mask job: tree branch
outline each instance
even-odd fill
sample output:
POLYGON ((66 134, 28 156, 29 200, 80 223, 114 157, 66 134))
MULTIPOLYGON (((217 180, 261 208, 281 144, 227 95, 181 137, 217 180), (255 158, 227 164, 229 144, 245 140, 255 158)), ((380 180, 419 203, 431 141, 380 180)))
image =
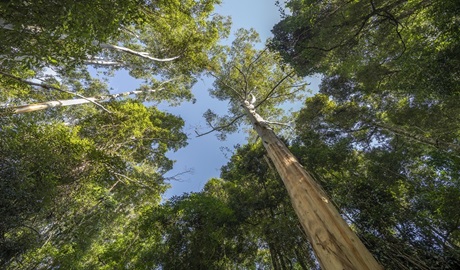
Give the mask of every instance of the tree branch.
MULTIPOLYGON (((295 90, 283 95, 276 95, 276 96, 274 95, 270 98, 274 99, 279 98, 292 96, 296 93, 302 90, 303 89, 297 89, 295 90)), ((300 87, 306 85, 310 85, 307 83, 303 85, 293 86, 289 86, 292 87, 300 87)))
POLYGON ((149 53, 145 52, 139 52, 125 47, 119 46, 103 43, 102 43, 98 45, 102 48, 110 49, 119 51, 134 55, 140 57, 159 62, 167 62, 175 60, 179 58, 181 56, 177 56, 169 58, 156 58, 149 55, 149 53))
POLYGON ((194 172, 194 170, 192 169, 185 169, 187 170, 178 173, 174 175, 167 177, 166 177, 163 175, 162 175, 164 180, 167 181, 176 181, 180 182, 183 180, 180 180, 180 176, 188 174, 193 174, 194 172))
POLYGON ((256 106, 255 104, 255 108, 259 107, 261 104, 271 97, 271 96, 279 85, 289 77, 296 72, 294 71, 292 71, 290 72, 280 80, 277 83, 269 92, 256 106))
POLYGON ((251 66, 257 62, 262 56, 264 54, 268 51, 268 48, 266 48, 262 51, 261 51, 259 55, 256 56, 258 57, 254 57, 256 58, 252 61, 251 62, 248 66, 247 71, 248 69, 248 75, 251 74, 251 66))
POLYGON ((294 128, 290 125, 285 123, 278 122, 268 121, 266 119, 265 123, 270 124, 282 126, 287 127, 291 129, 292 129, 294 128))
POLYGON ((264 48, 264 50, 262 50, 258 56, 252 61, 251 62, 248 66, 248 71, 250 70, 251 66, 261 58, 263 54, 267 52, 268 50, 268 48, 264 48))
MULTIPOLYGON (((227 87, 231 90, 237 95, 240 100, 245 100, 245 97, 241 95, 238 91, 231 86, 225 83, 224 81, 220 80, 220 81, 223 85, 227 87)), ((209 74, 216 79, 218 79, 218 77, 211 72, 209 74)))
POLYGON ((242 114, 236 117, 231 121, 228 124, 216 127, 211 129, 211 130, 204 133, 199 133, 195 130, 197 137, 201 137, 211 133, 215 131, 219 131, 228 127, 232 126, 238 120, 242 118, 246 114, 242 114))
POLYGON ((244 96, 245 100, 247 98, 248 90, 248 81, 246 75, 235 65, 234 67, 238 70, 241 75, 243 76, 245 85, 244 90, 244 96))
POLYGON ((125 64, 121 62, 113 61, 102 60, 94 59, 87 59, 86 61, 85 59, 83 63, 87 65, 107 66, 117 66, 115 67, 125 66, 125 64))
MULTIPOLYGON (((129 182, 139 186, 143 188, 144 188, 148 189, 152 191, 155 190, 151 187, 144 184, 129 177, 123 174, 118 173, 114 171, 111 172, 122 182, 125 182, 119 178, 117 177, 121 177, 129 182)), ((108 191, 110 192, 110 191, 112 188, 108 191)))
POLYGON ((51 89, 66 93, 77 96, 90 102, 101 108, 105 111, 109 113, 112 113, 103 106, 97 102, 81 95, 70 91, 64 90, 60 88, 45 84, 37 83, 23 79, 7 73, 0 71, 0 74, 4 76, 15 80, 32 86, 36 86, 41 87, 45 89, 51 89))

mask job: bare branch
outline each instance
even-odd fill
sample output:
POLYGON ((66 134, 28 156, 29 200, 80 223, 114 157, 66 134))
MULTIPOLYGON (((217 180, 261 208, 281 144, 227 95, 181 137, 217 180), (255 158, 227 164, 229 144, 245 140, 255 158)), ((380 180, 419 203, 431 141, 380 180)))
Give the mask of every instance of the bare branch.
POLYGON ((262 104, 268 99, 269 99, 274 92, 279 86, 280 85, 288 78, 296 72, 294 71, 292 71, 290 72, 280 80, 278 82, 269 92, 256 106, 255 104, 255 108, 259 107, 262 104))
POLYGON ((112 113, 103 106, 97 102, 81 95, 70 91, 64 90, 60 88, 45 84, 37 83, 20 78, 10 74, 6 73, 0 71, 0 74, 6 77, 8 77, 15 80, 32 86, 36 86, 41 87, 45 89, 51 89, 70 94, 74 95, 86 100, 91 103, 92 103, 101 108, 105 111, 109 113, 112 113))
POLYGON ((96 59, 88 59, 83 61, 83 63, 87 65, 107 66, 114 66, 118 67, 126 65, 125 64, 121 62, 115 61, 100 60, 96 59))
POLYGON ((312 83, 304 82, 306 83, 296 84, 288 86, 288 88, 297 88, 310 85, 312 83))
POLYGON ((28 104, 12 107, 5 108, 11 110, 12 113, 17 114, 26 113, 39 110, 43 110, 48 108, 57 107, 69 106, 83 104, 88 103, 91 101, 102 101, 110 99, 114 99, 119 97, 123 97, 131 95, 137 95, 143 93, 148 93, 155 92, 163 90, 163 88, 152 90, 132 91, 109 95, 105 95, 87 98, 85 99, 79 99, 61 100, 51 101, 33 104, 28 104))
POLYGON ((197 137, 200 137, 211 133, 215 131, 219 131, 231 126, 237 121, 242 118, 246 114, 242 114, 236 117, 231 121, 228 124, 216 127, 211 129, 211 130, 204 133, 199 133, 195 130, 197 137))
POLYGON ((180 182, 181 180, 180 181, 180 176, 188 174, 193 174, 194 172, 194 170, 192 169, 185 169, 187 170, 178 173, 174 175, 168 177, 164 177, 164 174, 163 176, 165 181, 176 181, 180 182))
POLYGON ((110 194, 110 193, 118 184, 119 183, 121 182, 121 179, 117 178, 119 179, 107 190, 107 193, 110 194))
POLYGON ((250 102, 251 106, 252 105, 256 102, 256 98, 252 93, 250 94, 252 98, 250 102))
POLYGON ((248 81, 246 75, 235 65, 234 67, 238 70, 241 75, 243 76, 245 85, 244 90, 244 95, 245 99, 247 98, 248 90, 248 81))
POLYGON ((149 55, 149 53, 145 52, 139 52, 125 47, 119 46, 103 43, 102 43, 98 45, 102 48, 111 49, 123 52, 147 59, 154 61, 161 62, 167 62, 175 60, 179 58, 181 56, 177 56, 169 58, 156 58, 149 55))
POLYGON ((283 95, 274 95, 270 98, 274 99, 279 98, 292 96, 298 92, 302 90, 303 89, 297 89, 293 91, 283 95))

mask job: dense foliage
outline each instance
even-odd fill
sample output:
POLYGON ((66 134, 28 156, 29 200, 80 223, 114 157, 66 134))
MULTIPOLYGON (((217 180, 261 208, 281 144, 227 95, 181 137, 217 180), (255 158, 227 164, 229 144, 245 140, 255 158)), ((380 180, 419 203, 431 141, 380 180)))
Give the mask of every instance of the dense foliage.
MULTIPOLYGON (((211 50, 217 41, 228 34, 228 19, 213 13, 214 5, 221 2, 217 0, 151 1, 135 0, 125 1, 113 0, 105 1, 45 1, 4 1, 0 2, 0 62, 0 78, 7 88, 15 88, 10 82, 11 76, 27 79, 41 79, 52 85, 90 96, 95 93, 85 92, 86 88, 66 81, 78 79, 93 80, 95 69, 106 76, 116 75, 118 71, 126 71, 133 79, 139 79, 141 83, 140 89, 156 89, 160 83, 165 90, 152 95, 142 97, 151 100, 175 102, 191 98, 190 87, 196 80, 195 76, 212 65, 211 50)), ((34 99, 28 94, 13 91, 7 97, 0 95, 2 101, 6 100, 10 103, 23 103, 26 98, 32 101, 41 101, 45 99, 34 99)), ((63 98, 55 95, 47 96, 46 100, 63 98)))
POLYGON ((291 206, 284 186, 269 162, 261 144, 248 145, 238 148, 228 164, 222 168, 221 179, 211 179, 205 186, 202 192, 187 194, 174 198, 162 206, 152 214, 149 224, 156 224, 154 231, 161 231, 164 238, 164 247, 157 255, 161 266, 165 269, 311 269, 316 267, 309 245, 291 206))
MULTIPOLYGON (((213 65, 208 57, 215 43, 228 32, 227 19, 213 13, 213 8, 219 1, 115 1, 0 1, 0 99, 2 103, 0 117, 0 263, 1 269, 82 269, 147 268, 148 263, 140 255, 150 247, 142 245, 139 228, 145 213, 161 204, 161 196, 168 186, 164 174, 172 168, 173 163, 165 154, 185 146, 187 137, 182 131, 183 119, 145 105, 142 101, 173 102, 191 98, 191 86, 204 68, 213 65), (130 101, 117 99, 105 100, 104 104, 89 104, 55 109, 15 116, 9 108, 14 105, 107 94, 111 90, 105 80, 121 71, 139 80, 139 90, 153 90, 130 101)), ((161 239, 155 238, 155 243, 160 243, 161 239)))
POLYGON ((110 265, 110 257, 107 253, 108 242, 135 241, 132 229, 120 240, 118 234, 130 228, 124 223, 132 223, 143 209, 151 207, 160 202, 160 196, 166 187, 162 174, 171 168, 172 162, 164 156, 166 151, 176 149, 185 145, 186 136, 181 132, 182 120, 136 102, 116 102, 105 105, 114 113, 110 114, 95 114, 79 119, 78 124, 70 125, 48 118, 43 114, 3 117, 1 121, 1 182, 0 191, 2 195, 0 213, 2 217, 0 224, 1 239, 0 244, 1 255, 0 262, 15 268, 48 268, 52 265, 61 266, 110 265), (92 262, 94 253, 101 257, 108 256, 101 262, 92 262))
POLYGON ((218 179, 210 179, 201 192, 184 194, 161 203, 161 196, 168 187, 164 175, 174 164, 165 155, 186 145, 182 119, 146 105, 145 101, 165 101, 174 103, 191 98, 190 87, 203 71, 215 78, 211 96, 229 102, 228 116, 219 117, 210 110, 204 115, 211 128, 220 132, 221 137, 247 123, 241 103, 254 99, 252 106, 274 126, 287 119, 279 106, 288 101, 299 101, 306 85, 299 76, 318 74, 323 75, 319 93, 306 99, 295 120, 289 143, 291 150, 329 194, 346 220, 385 269, 460 269, 460 106, 460 3, 454 0, 391 0, 349 1, 287 0, 283 20, 274 27, 269 49, 254 49, 259 37, 253 30, 239 30, 231 47, 216 45, 230 31, 227 19, 212 12, 219 0, 199 0, 17 1, 0 1, 0 217, 0 269, 318 269, 318 264, 291 206, 288 195, 259 142, 238 147, 218 179), (105 79, 122 72, 141 82, 138 90, 156 90, 132 100, 113 99, 102 104, 89 104, 18 115, 12 114, 8 107, 21 104, 104 94, 111 92, 105 79))
POLYGON ((378 259, 389 269, 458 269, 460 262, 459 213, 460 191, 459 172, 460 124, 458 100, 460 96, 460 63, 458 59, 460 44, 460 22, 458 1, 293 1, 286 3, 291 11, 273 30, 275 36, 270 46, 279 51, 285 61, 291 63, 300 74, 322 73, 323 77, 319 93, 307 100, 297 119, 296 126, 297 135, 293 146, 302 163, 316 173, 318 177, 378 259))

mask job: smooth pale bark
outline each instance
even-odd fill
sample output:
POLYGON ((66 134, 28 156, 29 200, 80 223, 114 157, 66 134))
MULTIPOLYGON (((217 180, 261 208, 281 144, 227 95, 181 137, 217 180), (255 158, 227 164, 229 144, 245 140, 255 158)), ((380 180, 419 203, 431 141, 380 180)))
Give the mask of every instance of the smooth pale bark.
POLYGON ((309 238, 311 244, 322 269, 331 270, 351 269, 356 270, 366 269, 371 270, 376 270, 383 269, 357 236, 349 227, 322 189, 305 169, 301 165, 285 145, 276 135, 260 115, 255 112, 253 105, 246 101, 243 105, 249 118, 254 128, 262 140, 263 144, 283 181, 289 195, 295 211, 306 234, 309 238))
POLYGON ((62 100, 52 101, 34 104, 28 104, 14 107, 12 113, 14 114, 18 114, 31 112, 41 110, 43 110, 54 107, 68 106, 89 103, 92 101, 97 101, 97 99, 95 98, 89 98, 87 99, 80 99, 66 100, 62 100))
POLYGON ((89 65, 97 66, 116 67, 122 67, 127 65, 123 63, 116 61, 112 61, 96 59, 86 59, 88 60, 84 60, 84 64, 89 65))
POLYGON ((98 45, 102 48, 117 50, 118 51, 127 53, 140 57, 159 62, 167 62, 175 60, 179 58, 181 56, 177 56, 169 58, 157 58, 150 56, 150 54, 146 52, 141 52, 130 49, 125 47, 108 44, 102 43, 98 45))
POLYGON ((69 106, 95 102, 98 101, 116 98, 124 96, 140 94, 140 93, 155 92, 162 89, 157 90, 141 91, 134 91, 126 92, 110 95, 80 99, 62 100, 52 101, 40 103, 23 105, 10 108, 13 114, 18 114, 31 112, 50 108, 55 107, 69 106))

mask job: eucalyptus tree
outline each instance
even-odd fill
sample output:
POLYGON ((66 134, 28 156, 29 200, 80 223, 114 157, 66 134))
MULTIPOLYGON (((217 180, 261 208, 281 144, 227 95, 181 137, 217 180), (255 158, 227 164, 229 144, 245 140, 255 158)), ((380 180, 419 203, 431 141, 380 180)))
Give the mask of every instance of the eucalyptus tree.
POLYGON ((59 104, 90 102, 90 105, 74 106, 19 115, 13 115, 3 110, 0 146, 1 165, 0 170, 2 200, 1 215, 7 217, 0 223, 1 268, 21 269, 54 268, 108 269, 127 267, 135 263, 135 253, 121 261, 120 256, 136 249, 128 249, 126 243, 139 243, 137 221, 145 210, 159 204, 161 195, 167 187, 163 174, 172 167, 173 162, 164 153, 185 146, 186 137, 181 130, 183 123, 181 119, 159 111, 153 107, 147 108, 143 101, 167 101, 175 103, 191 97, 190 89, 198 74, 212 65, 211 47, 228 32, 228 19, 212 13, 217 0, 145 1, 141 0, 77 1, 0 1, 0 97, 3 107, 42 103, 39 107, 54 106, 56 100, 67 100, 59 104), (103 105, 99 103, 101 96, 110 95, 110 89, 104 79, 121 73, 138 80, 140 93, 135 101, 118 101, 111 99, 103 105))
POLYGON ((282 179, 288 192, 295 211, 310 242, 321 266, 327 269, 380 269, 380 266, 353 231, 348 226, 328 197, 319 185, 300 164, 284 144, 276 135, 271 126, 274 122, 265 120, 261 115, 273 116, 278 110, 275 106, 298 97, 299 92, 305 88, 305 84, 296 76, 294 71, 288 66, 279 66, 279 57, 266 49, 261 51, 255 50, 252 43, 258 40, 257 34, 252 31, 240 30, 231 48, 224 50, 227 57, 220 58, 220 67, 211 73, 215 78, 214 88, 210 90, 211 94, 219 99, 229 101, 229 116, 220 118, 208 110, 205 116, 210 126, 222 134, 236 129, 236 125, 243 122, 250 124, 257 133, 282 179))
POLYGON ((256 263, 264 262, 274 269, 318 269, 317 264, 307 238, 293 209, 287 192, 283 183, 269 159, 261 142, 249 144, 238 147, 226 165, 221 168, 221 179, 213 179, 205 185, 204 192, 222 198, 234 212, 240 228, 241 234, 248 234, 244 238, 251 239, 252 245, 257 247, 261 258, 255 258, 256 263))

